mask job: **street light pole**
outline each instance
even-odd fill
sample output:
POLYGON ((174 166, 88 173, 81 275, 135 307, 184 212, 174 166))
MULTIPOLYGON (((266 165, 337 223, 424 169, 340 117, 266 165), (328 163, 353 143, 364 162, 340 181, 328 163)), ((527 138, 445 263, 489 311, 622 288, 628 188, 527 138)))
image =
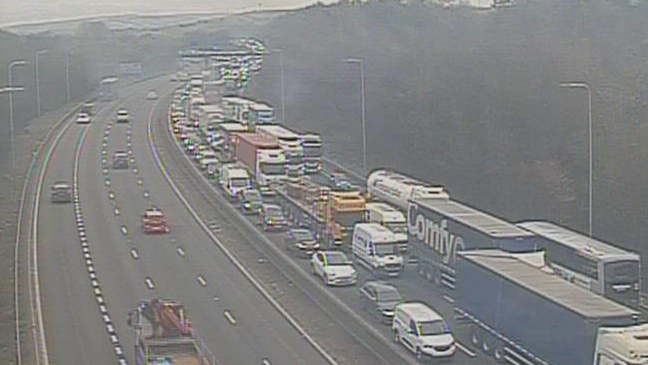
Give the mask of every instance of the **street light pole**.
POLYGON ((40 118, 41 115, 41 110, 40 89, 39 67, 39 56, 43 54, 45 54, 49 52, 48 50, 41 50, 37 52, 36 53, 35 58, 36 68, 35 66, 36 83, 37 105, 37 113, 40 118))
MULTIPOLYGON (((9 90, 9 105, 10 127, 10 145, 12 164, 12 176, 16 177, 15 176, 15 170, 16 166, 15 159, 15 141, 14 122, 13 99, 13 92, 9 90)), ((8 66, 8 76, 9 88, 12 88, 13 82, 12 71, 13 67, 18 66, 26 65, 28 61, 22 60, 15 60, 10 62, 8 66)))
POLYGON ((68 104, 71 100, 71 96, 70 77, 70 66, 69 53, 66 53, 66 86, 67 100, 68 104))
POLYGON ((589 160, 588 205, 589 203, 588 212, 588 226, 589 224, 588 233, 590 238, 592 238, 592 206, 593 192, 592 194, 593 186, 593 147, 592 124, 592 93, 591 88, 587 82, 561 82, 559 87, 578 89, 584 89, 587 91, 588 99, 588 123, 589 145, 589 160))
POLYGON ((362 139, 363 171, 366 175, 367 171, 367 161, 366 144, 367 146, 366 137, 366 111, 365 88, 364 61, 362 59, 354 58, 349 58, 344 60, 345 62, 350 63, 354 63, 358 64, 360 69, 361 87, 362 128, 362 139))
POLYGON ((271 52, 274 52, 279 54, 280 77, 281 93, 281 100, 282 116, 282 120, 284 124, 286 124, 285 103, 285 99, 284 76, 284 71, 283 54, 283 50, 278 48, 276 49, 272 49, 271 52))

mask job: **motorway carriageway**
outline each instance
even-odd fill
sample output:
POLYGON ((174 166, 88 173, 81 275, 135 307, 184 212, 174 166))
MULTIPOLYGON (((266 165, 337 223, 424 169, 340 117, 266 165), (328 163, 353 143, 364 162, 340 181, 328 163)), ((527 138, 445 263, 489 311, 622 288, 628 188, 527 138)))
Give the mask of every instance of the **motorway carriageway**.
MULTIPOLYGON (((384 347, 389 347, 392 352, 398 353, 402 360, 411 363, 415 362, 414 358, 401 347, 393 344, 389 326, 378 323, 376 319, 360 308, 358 297, 358 289, 362 283, 368 280, 375 280, 365 268, 359 267, 359 284, 351 287, 341 288, 325 288, 318 278, 313 277, 310 273, 309 260, 294 257, 286 251, 282 233, 262 233, 256 223, 256 216, 244 216, 235 212, 236 206, 225 202, 222 191, 201 175, 200 183, 195 181, 177 184, 186 185, 182 192, 191 201, 195 208, 199 205, 204 205, 206 200, 211 200, 211 208, 222 211, 221 219, 214 219, 207 208, 200 209, 202 218, 218 233, 225 229, 227 224, 222 217, 227 217, 230 226, 237 226, 240 231, 254 230, 258 238, 266 240, 277 257, 281 257, 282 263, 273 262, 273 264, 286 265, 290 263, 299 267, 301 275, 307 277, 311 285, 317 285, 333 294, 339 305, 351 309, 356 319, 360 318, 367 330, 380 336, 384 347), (209 194, 221 196, 209 198, 209 194)), ((458 364, 496 364, 493 359, 480 353, 469 345, 469 326, 455 320, 452 291, 436 287, 431 283, 419 276, 414 265, 408 265, 403 277, 387 280, 397 286, 406 299, 426 302, 441 314, 450 323, 454 333, 460 343, 459 349, 452 362, 458 364)), ((183 151, 183 160, 170 159, 164 162, 182 166, 173 166, 176 172, 171 178, 183 182, 189 174, 199 175, 200 171, 183 151)), ((157 112, 162 115, 154 120, 155 135, 160 138, 166 134, 167 140, 171 138, 165 111, 157 112)), ((173 145, 156 140, 156 147, 168 155, 177 154, 182 148, 177 142, 173 145)), ((258 248, 263 245, 258 239, 250 238, 249 241, 258 248)), ((260 258, 265 253, 259 251, 260 258)))
POLYGON ((134 330, 126 325, 128 312, 136 306, 139 300, 157 297, 179 300, 185 304, 195 328, 219 364, 326 364, 325 359, 261 295, 250 283, 221 253, 186 211, 180 207, 179 201, 163 180, 146 145, 146 121, 148 113, 156 102, 143 100, 149 89, 163 90, 169 87, 168 80, 159 78, 120 90, 122 98, 113 102, 97 104, 95 118, 90 126, 71 125, 53 154, 46 173, 40 208, 39 240, 41 280, 46 337, 51 364, 116 364, 117 360, 92 287, 75 220, 73 205, 54 205, 49 202, 49 185, 58 180, 72 181, 74 162, 79 142, 79 187, 80 209, 83 213, 84 229, 102 296, 129 364, 134 360, 134 330), (168 215, 173 234, 156 236, 143 234, 139 226, 141 212, 152 205, 160 207, 168 215), (130 150, 132 164, 128 170, 111 170, 109 164, 114 150, 130 150), (132 123, 116 125, 112 122, 118 108, 123 106, 129 110, 132 123), (83 140, 82 132, 85 128, 89 131, 83 140))

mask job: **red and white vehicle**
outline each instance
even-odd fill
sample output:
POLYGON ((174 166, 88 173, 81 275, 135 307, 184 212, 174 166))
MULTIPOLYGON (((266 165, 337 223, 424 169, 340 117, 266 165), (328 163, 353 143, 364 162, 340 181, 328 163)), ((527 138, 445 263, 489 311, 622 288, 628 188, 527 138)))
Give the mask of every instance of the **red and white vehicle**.
POLYGON ((145 233, 166 233, 170 232, 165 216, 160 210, 156 209, 147 209, 142 215, 142 228, 145 233))

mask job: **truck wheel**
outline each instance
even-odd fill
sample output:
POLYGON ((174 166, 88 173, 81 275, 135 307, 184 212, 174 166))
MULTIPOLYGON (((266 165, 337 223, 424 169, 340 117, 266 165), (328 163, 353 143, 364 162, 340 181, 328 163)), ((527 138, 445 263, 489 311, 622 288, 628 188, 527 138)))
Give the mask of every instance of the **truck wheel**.
POLYGON ((481 343, 481 330, 476 326, 472 326, 470 340, 471 338, 471 344, 476 347, 480 347, 481 343))
POLYGON ((495 346, 493 350, 493 356, 497 363, 504 363, 505 361, 505 355, 504 344, 503 342, 498 340, 495 344, 494 346, 495 346))
POLYGON ((482 336, 481 349, 484 354, 490 355, 493 349, 493 340, 491 336, 491 335, 484 333, 482 336))
POLYGON ((441 287, 443 286, 441 270, 436 269, 438 270, 434 270, 434 276, 433 281, 436 286, 441 287))

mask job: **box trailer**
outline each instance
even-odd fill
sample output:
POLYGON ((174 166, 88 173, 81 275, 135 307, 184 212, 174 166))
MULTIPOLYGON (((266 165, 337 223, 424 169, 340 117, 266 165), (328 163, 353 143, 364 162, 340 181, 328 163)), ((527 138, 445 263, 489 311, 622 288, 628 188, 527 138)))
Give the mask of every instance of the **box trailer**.
POLYGON ((648 364, 648 326, 637 324, 638 312, 562 280, 551 272, 539 269, 513 254, 498 250, 477 250, 469 252, 462 252, 458 254, 455 300, 456 312, 472 323, 470 342, 500 362, 530 365, 597 365, 620 364, 648 364))
POLYGON ((456 257, 457 251, 496 248, 511 252, 529 252, 537 250, 536 236, 532 233, 494 216, 450 199, 427 198, 410 201, 407 218, 409 239, 408 244, 412 255, 418 259, 418 267, 419 273, 439 285, 444 285, 450 288, 454 288, 456 257))

